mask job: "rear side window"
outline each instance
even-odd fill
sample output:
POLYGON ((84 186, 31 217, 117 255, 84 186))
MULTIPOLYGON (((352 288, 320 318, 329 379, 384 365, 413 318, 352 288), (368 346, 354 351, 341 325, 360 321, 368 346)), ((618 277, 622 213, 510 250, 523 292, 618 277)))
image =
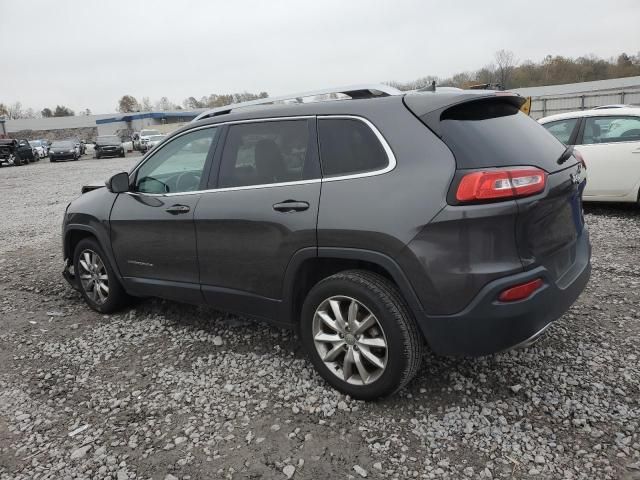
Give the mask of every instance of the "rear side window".
POLYGON ((557 139, 564 144, 569 144, 572 134, 578 122, 579 118, 574 118, 572 119, 568 119, 551 122, 543 124, 543 127, 557 139))
POLYGON ((236 187, 289 182, 320 178, 317 157, 310 148, 311 140, 309 123, 306 119, 296 120, 259 122, 231 125, 226 140, 221 163, 219 187, 236 187))
POLYGON ((466 169, 523 165, 537 166, 549 172, 556 171, 563 167, 557 164, 557 160, 565 150, 565 146, 535 121, 519 110, 518 106, 508 102, 491 98, 464 103, 445 110, 440 117, 442 138, 452 151, 459 169, 466 169))
POLYGON ((383 169, 388 165, 389 161, 388 157, 378 138, 368 125, 358 119, 345 119, 341 118, 331 119, 324 118, 318 120, 318 129, 322 170, 324 177, 338 176, 362 173, 383 169))
POLYGON ((629 116, 612 116, 610 117, 591 117, 586 119, 583 136, 583 144, 610 143, 640 141, 640 118, 629 116))

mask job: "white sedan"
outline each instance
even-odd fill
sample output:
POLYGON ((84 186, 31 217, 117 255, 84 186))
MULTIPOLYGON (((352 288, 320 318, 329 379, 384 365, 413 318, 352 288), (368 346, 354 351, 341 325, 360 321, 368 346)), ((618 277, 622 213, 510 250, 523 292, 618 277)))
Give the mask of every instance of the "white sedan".
POLYGON ((640 107, 619 107, 617 108, 603 108, 552 115, 538 120, 544 127, 559 140, 567 145, 574 145, 576 150, 581 154, 587 167, 588 179, 583 197, 584 201, 640 202, 640 107))

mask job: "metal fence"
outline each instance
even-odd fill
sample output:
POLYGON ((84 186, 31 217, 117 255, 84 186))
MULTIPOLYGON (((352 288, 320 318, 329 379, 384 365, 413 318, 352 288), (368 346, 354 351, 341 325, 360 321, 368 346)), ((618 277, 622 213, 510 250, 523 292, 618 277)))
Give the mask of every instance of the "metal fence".
POLYGON ((640 88, 620 90, 615 91, 587 93, 578 95, 562 95, 538 97, 532 97, 532 106, 530 114, 533 118, 537 119, 554 114, 594 108, 594 107, 615 104, 625 104, 640 105, 640 88))

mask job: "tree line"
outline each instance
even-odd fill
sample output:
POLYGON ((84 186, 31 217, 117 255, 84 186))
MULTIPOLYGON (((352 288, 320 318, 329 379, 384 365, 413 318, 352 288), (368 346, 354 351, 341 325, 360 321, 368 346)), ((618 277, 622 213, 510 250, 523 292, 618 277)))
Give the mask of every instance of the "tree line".
POLYGON ((547 85, 565 84, 634 76, 640 76, 640 52, 634 55, 623 53, 614 58, 604 59, 591 55, 583 56, 575 58, 549 55, 539 62, 534 62, 530 60, 519 61, 513 52, 506 50, 497 51, 492 62, 477 70, 458 73, 449 77, 441 78, 437 76, 429 75, 408 82, 390 81, 386 83, 402 90, 411 90, 423 88, 431 85, 435 81, 437 85, 465 88, 475 85, 482 85, 487 84, 507 89, 547 85))
MULTIPOLYGON (((53 109, 47 107, 38 112, 31 108, 24 109, 20 101, 12 104, 8 104, 0 103, 0 118, 4 117, 4 118, 12 120, 17 119, 21 119, 57 117, 75 116, 76 114, 73 110, 63 105, 58 105, 53 109)), ((88 108, 81 112, 81 115, 92 115, 91 110, 88 108)))
POLYGON ((193 96, 184 99, 180 105, 173 102, 166 97, 162 97, 157 101, 152 103, 148 97, 143 97, 139 102, 133 95, 125 95, 118 100, 117 110, 122 113, 142 112, 156 110, 164 111, 171 110, 179 110, 184 109, 189 110, 201 108, 211 108, 268 97, 268 93, 264 91, 256 94, 248 92, 221 94, 211 94, 207 96, 203 96, 198 99, 193 96))

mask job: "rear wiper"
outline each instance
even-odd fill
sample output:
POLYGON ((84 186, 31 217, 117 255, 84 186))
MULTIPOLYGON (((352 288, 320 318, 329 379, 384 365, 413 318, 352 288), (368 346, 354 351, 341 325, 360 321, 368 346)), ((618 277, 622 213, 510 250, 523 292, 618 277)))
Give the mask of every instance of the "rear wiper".
POLYGON ((562 155, 558 158, 557 162, 560 166, 561 165, 565 162, 571 157, 573 153, 574 147, 573 145, 569 145, 571 146, 567 146, 562 155))

